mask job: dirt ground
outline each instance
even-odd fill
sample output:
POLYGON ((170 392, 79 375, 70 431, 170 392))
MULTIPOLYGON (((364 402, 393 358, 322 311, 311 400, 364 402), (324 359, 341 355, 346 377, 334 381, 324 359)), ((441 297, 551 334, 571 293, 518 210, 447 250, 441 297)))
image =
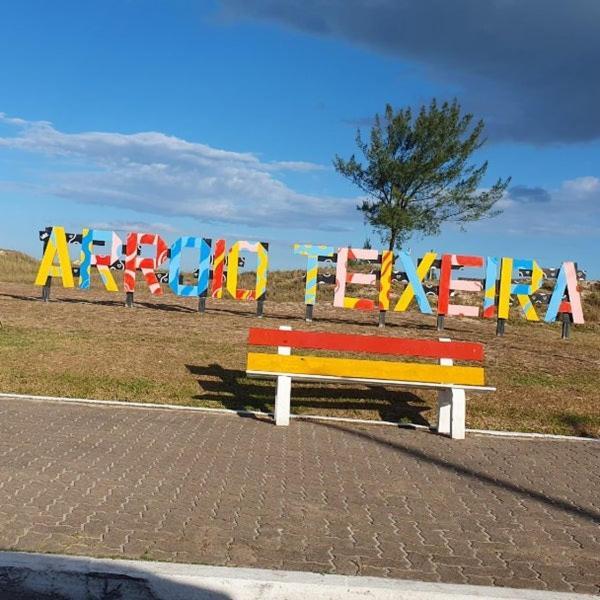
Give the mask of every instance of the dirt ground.
MULTIPOLYGON (((124 294, 97 290, 84 291, 53 288, 50 303, 40 302, 40 289, 30 284, 4 283, 0 285, 0 391, 7 392, 272 411, 275 382, 245 378, 246 335, 249 327, 277 327, 286 323, 293 328, 436 339, 435 317, 412 312, 389 314, 386 329, 377 329, 377 314, 338 309, 327 303, 317 304, 313 324, 304 323, 304 305, 300 302, 266 302, 264 319, 255 318, 255 304, 225 300, 209 300, 207 313, 198 314, 195 300, 178 298, 169 291, 157 299, 146 292, 136 293, 136 307, 124 307, 124 294)), ((560 340, 560 326, 516 320, 508 324, 505 337, 496 337, 494 321, 448 317, 445 335, 453 339, 484 342, 486 349, 486 382, 498 388, 496 393, 467 395, 467 427, 541 432, 600 437, 600 327, 597 323, 575 327, 569 340, 560 340)), ((435 424, 434 393, 421 390, 401 391, 397 388, 293 384, 292 412, 408 422, 427 425, 435 424)))

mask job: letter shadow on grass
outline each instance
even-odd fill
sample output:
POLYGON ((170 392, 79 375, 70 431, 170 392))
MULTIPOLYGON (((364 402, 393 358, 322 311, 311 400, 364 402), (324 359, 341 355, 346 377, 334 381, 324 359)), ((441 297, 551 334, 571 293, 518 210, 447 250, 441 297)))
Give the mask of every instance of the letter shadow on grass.
MULTIPOLYGON (((106 300, 79 298, 70 298, 56 295, 50 297, 50 303, 85 304, 102 306, 121 307, 125 307, 125 299, 113 300, 106 300)), ((178 312, 195 313, 198 311, 187 306, 170 304, 159 302, 151 302, 134 300, 134 307, 146 308, 152 310, 163 310, 169 312, 178 312)), ((30 296, 6 293, 2 292, 0 297, 6 297, 19 300, 30 301, 41 301, 41 297, 32 295, 30 296)))
MULTIPOLYGON (((55 295, 51 295, 50 299, 50 303, 58 303, 63 302, 75 304, 88 304, 104 306, 123 306, 125 301, 109 300, 88 299, 82 298, 69 298, 55 295)), ((41 295, 34 295, 14 294, 3 292, 0 293, 0 297, 12 298, 18 300, 39 302, 42 301, 41 295)))
MULTIPOLYGON (((361 321, 350 319, 351 311, 347 310, 338 317, 323 316, 316 313, 311 324, 311 328, 319 329, 319 323, 348 326, 349 325, 363 327, 370 330, 377 329, 378 325, 375 315, 372 321, 361 321)), ((394 329, 415 329, 421 331, 437 332, 436 322, 427 323, 399 321, 395 322, 387 321, 385 328, 379 330, 378 335, 386 336, 394 329)), ((134 307, 146 308, 152 310, 161 310, 173 312, 198 313, 201 319, 201 314, 196 309, 181 305, 177 305, 160 302, 139 301, 134 299, 134 307)), ((63 302, 75 304, 85 304, 105 306, 123 307, 125 303, 124 299, 114 300, 107 300, 76 298, 70 298, 54 295, 50 297, 50 302, 63 302)), ((212 305, 206 307, 206 314, 227 314, 256 320, 256 327, 261 326, 261 322, 256 315, 255 308, 248 310, 239 310, 212 305)), ((270 313, 266 307, 264 316, 265 320, 271 319, 293 324, 300 321, 304 323, 304 314, 285 315, 270 313)), ((41 301, 41 296, 31 295, 31 296, 7 293, 2 292, 0 296, 27 301, 41 301)), ((444 329, 440 334, 455 333, 460 333, 459 329, 446 325, 444 329)), ((345 309, 336 309, 342 311, 345 309)))
MULTIPOLYGON (((138 307, 153 310, 161 310, 169 312, 180 312, 193 313, 197 312, 196 310, 182 305, 177 305, 155 302, 140 301, 134 299, 134 303, 133 308, 138 307)), ((125 303, 124 299, 117 301, 106 301, 94 299, 90 300, 79 298, 72 298, 58 297, 54 300, 58 302, 93 304, 123 307, 125 303)))
MULTIPOLYGON (((373 318, 369 321, 360 321, 351 318, 353 311, 337 308, 340 312, 339 317, 320 315, 316 311, 309 327, 318 329, 320 323, 363 327, 370 330, 378 329, 380 336, 388 335, 392 329, 414 329, 422 331, 438 331, 434 314, 430 323, 411 322, 407 323, 406 321, 394 322, 389 318, 384 328, 379 329, 376 312, 372 312, 373 318)), ((263 326, 257 317, 254 308, 247 310, 211 305, 205 310, 209 314, 229 314, 234 316, 247 317, 251 319, 256 319, 257 327, 263 326)), ((269 307, 265 305, 264 320, 280 320, 292 325, 300 321, 305 325, 309 325, 304 321, 304 313, 283 315, 269 312, 269 307)), ((460 330, 447 325, 441 334, 449 332, 460 332, 460 330)), ((401 318, 405 313, 399 313, 401 318)), ((303 310, 304 305, 300 305, 303 310)))
MULTIPOLYGON (((397 387, 367 386, 358 384, 338 386, 292 380, 292 411, 310 414, 310 409, 333 409, 350 411, 349 416, 353 416, 352 411, 361 410, 377 411, 382 420, 410 423, 431 427, 430 423, 424 414, 430 407, 417 395, 397 387)), ((186 365, 189 372, 196 377, 201 393, 195 396, 196 400, 217 401, 227 408, 237 410, 255 410, 265 412, 273 412, 276 383, 275 379, 256 379, 247 377, 245 371, 233 369, 226 369, 216 363, 205 366, 186 365)))

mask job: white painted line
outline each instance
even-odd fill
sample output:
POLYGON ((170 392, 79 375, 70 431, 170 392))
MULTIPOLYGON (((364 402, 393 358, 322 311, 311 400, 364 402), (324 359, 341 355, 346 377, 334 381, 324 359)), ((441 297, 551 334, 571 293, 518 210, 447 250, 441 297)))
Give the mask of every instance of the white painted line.
POLYGON ((43 396, 24 394, 4 393, 0 393, 0 398, 58 402, 81 404, 112 406, 123 408, 131 408, 135 409, 146 408, 168 410, 180 410, 187 411, 208 412, 243 415, 272 416, 272 413, 268 413, 260 411, 241 410, 237 410, 221 408, 197 407, 191 406, 144 402, 138 402, 115 400, 105 400, 81 398, 43 396))
MULTIPOLYGON (((125 401, 46 396, 10 393, 0 393, 0 398, 71 403, 76 404, 106 406, 112 406, 122 408, 141 409, 176 410, 215 413, 246 416, 273 417, 273 413, 258 411, 189 406, 168 404, 125 401)), ((514 438, 525 438, 570 441, 600 442, 600 438, 537 433, 533 432, 517 432, 494 430, 471 429, 467 428, 466 432, 481 435, 514 438)), ((362 424, 374 426, 382 425, 421 430, 435 430, 430 427, 423 425, 411 423, 398 422, 318 415, 292 414, 289 416, 295 419, 333 421, 362 424)))
POLYGON ((579 436, 572 436, 553 434, 547 434, 532 432, 516 432, 496 430, 466 429, 467 432, 484 435, 489 435, 515 438, 513 437, 540 439, 550 439, 572 441, 577 441, 600 442, 600 438, 596 438, 579 436))
POLYGON ((317 573, 207 566, 158 562, 100 559, 84 557, 27 553, 0 552, 0 569, 10 576, 4 580, 10 585, 19 586, 16 590, 23 597, 45 594, 55 594, 68 599, 96 596, 94 591, 107 592, 114 588, 119 591, 121 597, 151 597, 157 600, 181 600, 194 598, 208 600, 477 600, 592 600, 594 596, 581 594, 495 587, 448 584, 366 577, 316 574, 317 573))

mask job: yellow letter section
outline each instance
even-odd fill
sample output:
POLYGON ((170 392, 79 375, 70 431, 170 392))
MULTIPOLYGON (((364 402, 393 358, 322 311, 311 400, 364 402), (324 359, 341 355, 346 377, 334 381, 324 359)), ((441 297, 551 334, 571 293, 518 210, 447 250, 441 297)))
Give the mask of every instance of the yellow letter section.
POLYGON ((248 359, 247 370, 280 374, 295 374, 357 378, 392 380, 429 383, 442 383, 464 385, 484 385, 484 369, 477 367, 451 366, 443 366, 430 364, 408 363, 308 356, 289 356, 260 353, 248 353, 248 359))
POLYGON ((43 257, 35 280, 34 285, 39 286, 44 286, 49 277, 62 278, 62 283, 64 288, 74 288, 74 280, 66 235, 64 227, 60 226, 54 226, 47 244, 45 248, 43 257), (54 265, 54 256, 58 256, 59 265, 54 265))

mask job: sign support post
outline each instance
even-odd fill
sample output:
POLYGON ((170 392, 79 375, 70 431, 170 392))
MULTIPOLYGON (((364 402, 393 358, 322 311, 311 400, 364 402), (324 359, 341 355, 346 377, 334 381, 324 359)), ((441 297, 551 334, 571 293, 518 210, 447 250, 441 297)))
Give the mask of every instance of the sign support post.
MULTIPOLYGON (((47 302, 49 301, 50 297, 51 285, 52 277, 48 276, 46 281, 42 289, 42 301, 47 302)), ((49 237, 48 229, 47 227, 46 231, 48 235, 44 240, 43 247, 43 254, 45 254, 48 243, 49 237)))
POLYGON ((561 316, 562 324, 561 339, 568 339, 570 336, 570 332, 571 318, 570 313, 564 312, 559 316, 561 316))
POLYGON ((50 296, 52 277, 48 276, 47 280, 42 289, 42 299, 44 302, 48 302, 50 298, 50 296))
POLYGON ((503 336, 505 332, 505 325, 506 319, 502 318, 498 318, 497 320, 496 329, 496 336, 503 336))
POLYGON ((305 321, 309 323, 313 321, 313 315, 314 305, 312 304, 306 304, 305 317, 305 321))
POLYGON ((445 318, 444 320, 445 315, 442 314, 437 316, 437 330, 440 331, 444 330, 444 324, 445 318))

